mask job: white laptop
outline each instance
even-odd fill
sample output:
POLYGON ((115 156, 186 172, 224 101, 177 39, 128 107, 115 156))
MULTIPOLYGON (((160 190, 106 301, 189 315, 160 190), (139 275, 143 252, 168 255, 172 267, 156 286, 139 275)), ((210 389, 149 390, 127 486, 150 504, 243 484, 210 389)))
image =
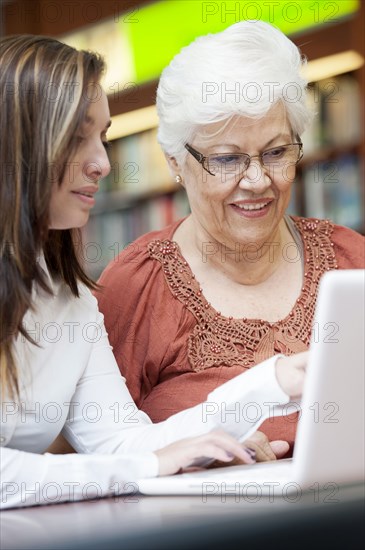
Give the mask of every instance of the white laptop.
POLYGON ((306 381, 300 406, 301 412, 298 427, 293 458, 251 465, 225 467, 171 476, 138 480, 140 493, 150 495, 198 495, 203 496, 228 494, 261 495, 276 495, 301 491, 309 488, 335 490, 338 484, 360 482, 365 480, 364 425, 364 384, 365 346, 364 342, 365 326, 364 320, 365 298, 365 270, 337 270, 326 273, 321 281, 312 335, 306 381))

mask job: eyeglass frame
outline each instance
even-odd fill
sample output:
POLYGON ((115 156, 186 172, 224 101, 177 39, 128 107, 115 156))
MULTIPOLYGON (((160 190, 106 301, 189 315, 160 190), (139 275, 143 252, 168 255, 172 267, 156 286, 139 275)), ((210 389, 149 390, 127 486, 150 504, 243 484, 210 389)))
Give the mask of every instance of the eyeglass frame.
MULTIPOLYGON (((262 156, 269 151, 278 147, 284 147, 292 145, 299 145, 299 158, 295 161, 295 165, 300 161, 304 154, 303 149, 303 144, 297 135, 298 142, 294 142, 275 147, 270 148, 257 155, 250 155, 247 153, 234 153, 235 155, 239 155, 248 157, 249 163, 245 169, 246 171, 249 167, 253 158, 260 158, 260 166, 266 166, 262 161, 262 156)), ((190 154, 200 163, 205 171, 211 175, 215 177, 216 175, 211 172, 203 165, 207 158, 209 161, 209 155, 205 156, 190 145, 186 142, 185 147, 190 154)), ((226 153, 222 153, 223 156, 226 153)), ((226 154, 229 155, 229 153, 226 154)))

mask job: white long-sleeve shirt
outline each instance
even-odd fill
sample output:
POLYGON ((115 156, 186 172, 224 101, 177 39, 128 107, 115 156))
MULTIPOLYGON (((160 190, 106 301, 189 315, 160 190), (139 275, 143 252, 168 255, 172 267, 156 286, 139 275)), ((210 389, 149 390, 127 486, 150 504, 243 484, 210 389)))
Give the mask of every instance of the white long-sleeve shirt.
POLYGON ((153 424, 147 415, 137 409, 116 364, 95 298, 86 287, 80 285, 80 298, 73 297, 68 287, 51 279, 43 258, 41 263, 46 279, 54 294, 50 296, 41 289, 33 289, 35 309, 27 312, 24 318, 24 326, 38 345, 32 344, 21 335, 17 337, 14 347, 20 385, 18 402, 3 398, 1 405, 0 457, 1 473, 1 508, 49 503, 131 492, 136 490, 135 481, 143 477, 152 477, 158 475, 158 460, 153 451, 180 439, 203 434, 215 428, 221 428, 241 440, 248 436, 271 414, 280 414, 280 406, 287 404, 290 400, 277 383, 274 367, 276 356, 222 385, 210 394, 206 402, 181 412, 158 424, 153 424), (61 432, 79 454, 63 455, 42 454, 61 432))

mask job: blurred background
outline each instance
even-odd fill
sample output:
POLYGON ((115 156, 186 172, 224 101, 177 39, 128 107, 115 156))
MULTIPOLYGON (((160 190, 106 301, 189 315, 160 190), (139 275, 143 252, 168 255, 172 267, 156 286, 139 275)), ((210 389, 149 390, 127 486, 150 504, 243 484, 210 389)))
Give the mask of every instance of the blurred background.
POLYGON ((157 117, 154 105, 159 75, 175 54, 197 36, 222 30, 233 23, 246 19, 260 19, 275 24, 295 42, 309 61, 307 68, 313 106, 317 114, 313 124, 303 137, 304 157, 299 165, 290 208, 292 214, 332 219, 336 223, 345 225, 364 233, 364 155, 365 151, 364 128, 364 4, 361 0, 246 1, 161 0, 1 0, 1 34, 29 33, 53 36, 78 48, 95 50, 104 55, 109 67, 103 83, 108 95, 113 123, 108 135, 113 145, 110 155, 112 169, 109 176, 102 181, 96 204, 84 233, 83 252, 86 269, 93 278, 97 278, 104 267, 141 234, 163 227, 188 213, 189 209, 184 191, 173 182, 156 139, 157 117))

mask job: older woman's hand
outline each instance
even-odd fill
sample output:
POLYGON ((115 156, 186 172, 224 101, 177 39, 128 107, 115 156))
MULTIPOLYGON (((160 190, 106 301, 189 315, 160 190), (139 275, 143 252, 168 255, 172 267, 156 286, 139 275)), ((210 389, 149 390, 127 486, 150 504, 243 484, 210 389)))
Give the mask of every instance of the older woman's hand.
POLYGON ((292 399, 299 398, 302 393, 309 352, 307 351, 284 357, 280 357, 276 362, 275 368, 276 370, 276 376, 279 384, 284 392, 292 399))
POLYGON ((289 448, 289 444, 285 441, 282 440, 272 441, 270 443, 268 438, 262 431, 257 431, 248 438, 248 439, 243 442, 244 447, 250 449, 256 453, 256 462, 262 462, 274 460, 282 458, 288 452, 289 448))
MULTIPOLYGON (((285 441, 279 440, 270 442, 264 432, 256 431, 252 436, 243 442, 242 446, 252 452, 252 456, 256 459, 256 462, 262 462, 274 460, 282 458, 289 451, 289 444, 285 441)), ((216 468, 228 465, 218 459, 209 465, 209 468, 216 468)), ((234 460, 229 463, 229 466, 243 464, 245 463, 235 456, 234 460)))

